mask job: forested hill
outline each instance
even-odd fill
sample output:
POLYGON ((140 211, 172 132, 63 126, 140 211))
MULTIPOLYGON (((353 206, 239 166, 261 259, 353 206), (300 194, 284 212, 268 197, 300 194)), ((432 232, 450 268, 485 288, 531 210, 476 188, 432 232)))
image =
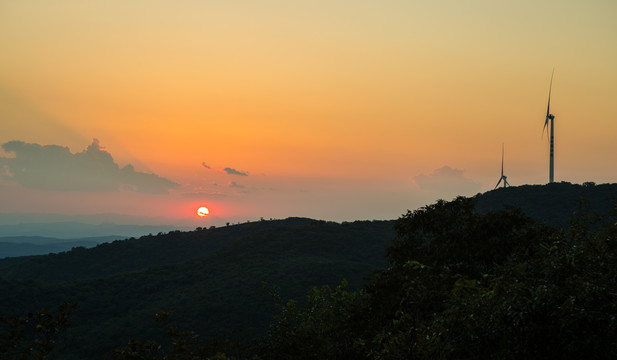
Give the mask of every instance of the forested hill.
MULTIPOLYGON (((175 231, 104 243, 89 249, 77 247, 71 251, 41 256, 29 256, 14 258, 0 259, 0 278, 9 279, 34 280, 41 282, 63 282, 103 277, 160 266, 184 262, 217 250, 244 237, 273 229, 282 230, 292 228, 303 234, 306 228, 328 229, 328 234, 345 233, 345 228, 338 224, 304 218, 289 218, 284 220, 258 221, 217 228, 198 228, 194 231, 175 231), (315 224, 322 225, 317 228, 315 224)), ((387 231, 383 236, 390 240, 393 233, 387 231)), ((316 236, 315 241, 319 243, 321 236, 316 236)), ((388 224, 385 229, 393 227, 388 224)))
POLYGON ((525 214, 540 222, 553 226, 564 226, 576 214, 582 211, 587 211, 591 214, 596 213, 601 215, 614 210, 617 199, 617 184, 601 184, 597 185, 591 182, 584 183, 583 185, 561 182, 543 185, 527 185, 496 189, 476 196, 476 210, 482 213, 492 210, 501 210, 506 205, 516 206, 521 208, 525 214))
POLYGON ((273 300, 263 286, 264 282, 281 288, 283 298, 303 299, 310 286, 335 285, 345 278, 352 288, 360 288, 365 276, 385 266, 385 250, 394 236, 393 221, 360 221, 342 224, 308 219, 291 218, 284 220, 262 221, 212 229, 170 233, 112 242, 89 249, 81 248, 59 254, 0 260, 0 315, 14 316, 47 307, 52 308, 66 301, 78 303, 67 338, 72 345, 57 352, 71 353, 70 359, 98 358, 130 339, 156 337, 158 332, 152 319, 154 312, 167 310, 181 327, 194 330, 206 337, 233 329, 246 329, 254 336, 263 334, 275 311, 273 300))

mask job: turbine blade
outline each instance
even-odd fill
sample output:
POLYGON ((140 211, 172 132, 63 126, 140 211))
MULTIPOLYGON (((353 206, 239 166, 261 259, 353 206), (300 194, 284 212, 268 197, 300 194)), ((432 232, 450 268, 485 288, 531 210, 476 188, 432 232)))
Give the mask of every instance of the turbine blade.
POLYGON ((545 131, 546 129, 547 133, 547 142, 549 138, 548 133, 548 124, 549 118, 547 117, 545 121, 542 133, 542 138, 545 131))
POLYGON ((549 88, 548 100, 547 111, 546 117, 543 129, 542 136, 543 136, 545 129, 547 129, 550 116, 550 100, 552 88, 552 84, 554 73, 554 69, 553 67, 549 88))
POLYGON ((494 189, 498 188, 498 187, 501 182, 503 178, 504 177, 500 178, 497 184, 494 189))
POLYGON ((548 100, 547 113, 546 117, 548 121, 548 119, 550 114, 550 101, 552 86, 553 77, 554 73, 554 67, 553 70, 551 77, 549 89, 548 100))

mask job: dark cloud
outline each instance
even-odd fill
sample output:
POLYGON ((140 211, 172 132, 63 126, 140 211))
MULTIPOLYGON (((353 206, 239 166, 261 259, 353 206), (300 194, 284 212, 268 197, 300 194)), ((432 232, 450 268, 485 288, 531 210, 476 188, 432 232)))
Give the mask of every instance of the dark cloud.
POLYGON ((242 189, 246 187, 244 186, 239 184, 233 181, 231 183, 230 181, 229 187, 234 188, 242 188, 242 189))
POLYGON ((20 141, 11 141, 2 145, 3 150, 15 156, 0 158, 0 163, 6 170, 5 176, 26 187, 48 190, 67 191, 108 192, 126 189, 142 193, 167 193, 171 189, 180 185, 154 174, 135 171, 134 167, 130 164, 122 168, 117 165, 110 154, 100 146, 98 140, 94 139, 92 143, 83 151, 74 154, 70 152, 69 148, 56 145, 44 145, 27 143, 20 141))
POLYGON ((222 170, 224 171, 229 175, 246 176, 248 176, 248 173, 246 172, 239 171, 232 168, 226 168, 222 170))
POLYGON ((482 185, 470 179, 463 176, 463 170, 455 169, 448 166, 444 166, 435 170, 432 174, 428 175, 421 174, 414 177, 415 182, 421 189, 432 192, 439 193, 444 195, 450 195, 454 196, 459 195, 467 195, 476 193, 481 190, 482 185))
POLYGON ((210 165, 209 167, 205 162, 202 162, 202 166, 208 169, 211 169, 210 165))

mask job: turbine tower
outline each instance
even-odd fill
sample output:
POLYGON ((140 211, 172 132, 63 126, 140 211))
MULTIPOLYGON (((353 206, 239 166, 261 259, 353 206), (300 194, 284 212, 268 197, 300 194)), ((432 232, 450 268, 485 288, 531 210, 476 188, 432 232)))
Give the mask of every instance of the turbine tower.
POLYGON ((552 73, 551 78, 549 89, 548 104, 546 117, 544 126, 543 131, 547 129, 550 119, 550 133, 548 134, 550 143, 550 150, 549 171, 549 183, 554 183, 554 120, 555 116, 552 114, 550 114, 550 99, 552 86, 552 82, 554 73, 554 68, 552 73))
POLYGON ((501 172, 501 176, 497 184, 494 189, 496 189, 498 188, 503 179, 503 188, 504 188, 511 185, 507 182, 507 176, 505 176, 503 171, 504 157, 504 146, 502 143, 502 159, 501 172))

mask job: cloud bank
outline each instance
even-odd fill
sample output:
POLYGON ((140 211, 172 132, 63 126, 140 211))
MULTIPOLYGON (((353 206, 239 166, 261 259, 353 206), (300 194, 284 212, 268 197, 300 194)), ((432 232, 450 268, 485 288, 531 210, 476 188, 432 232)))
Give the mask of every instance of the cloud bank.
POLYGON ((135 171, 134 167, 130 164, 120 168, 114 161, 111 155, 105 149, 101 147, 97 139, 93 139, 92 144, 82 151, 74 154, 70 152, 69 148, 56 145, 43 145, 18 141, 10 141, 2 145, 4 151, 13 155, 5 158, 0 157, 0 164, 5 170, 1 176, 15 181, 25 187, 47 190, 64 191, 107 192, 118 191, 122 189, 151 194, 162 194, 167 193, 169 189, 180 186, 174 182, 154 174, 135 171))
POLYGON ((227 168, 229 167, 222 169, 229 175, 246 176, 248 176, 248 173, 246 172, 239 171, 232 168, 227 168))
POLYGON ((414 177, 414 180, 419 187, 423 190, 439 194, 443 194, 444 196, 469 195, 474 194, 481 190, 482 186, 483 185, 463 176, 463 170, 455 169, 448 166, 444 166, 435 170, 429 175, 420 174, 414 177))

